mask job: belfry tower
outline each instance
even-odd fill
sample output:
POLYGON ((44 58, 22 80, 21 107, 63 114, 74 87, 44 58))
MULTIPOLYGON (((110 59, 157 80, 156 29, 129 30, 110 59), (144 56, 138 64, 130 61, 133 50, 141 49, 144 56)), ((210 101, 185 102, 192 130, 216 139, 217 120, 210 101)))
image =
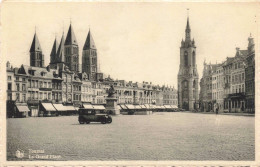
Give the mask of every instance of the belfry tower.
POLYGON ((191 38, 191 31, 189 23, 189 16, 187 19, 187 23, 185 33, 185 40, 182 39, 180 50, 180 61, 178 77, 178 95, 179 107, 188 110, 192 110, 198 108, 198 101, 199 97, 198 86, 198 78, 199 78, 197 70, 196 59, 196 48, 194 38, 192 41, 191 38))

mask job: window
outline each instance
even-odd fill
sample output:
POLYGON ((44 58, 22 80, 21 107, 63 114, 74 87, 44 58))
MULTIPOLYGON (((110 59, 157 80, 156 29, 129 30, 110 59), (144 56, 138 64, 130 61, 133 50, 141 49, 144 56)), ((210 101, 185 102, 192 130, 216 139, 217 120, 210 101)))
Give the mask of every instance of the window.
POLYGON ((20 91, 20 89, 19 84, 16 84, 16 90, 19 91, 20 91))
POLYGON ((12 78, 11 76, 8 76, 8 77, 9 82, 12 78))
POLYGON ((44 88, 47 88, 47 82, 44 82, 44 88))
POLYGON ((185 51, 184 56, 184 65, 187 66, 188 66, 188 53, 189 52, 185 51))
POLYGON ((23 102, 26 102, 26 94, 23 94, 22 99, 23 102))
POLYGON ((16 93, 16 98, 17 102, 20 102, 20 94, 18 93, 16 93))
POLYGON ((22 91, 26 91, 26 89, 25 84, 22 84, 22 91))
POLYGON ((22 79, 24 83, 26 80, 25 78, 22 79))
POLYGON ((32 84, 33 89, 35 86, 35 81, 33 79, 32 84))
POLYGON ((39 99, 42 99, 42 92, 40 92, 39 95, 39 99))
POLYGON ((242 81, 244 81, 245 75, 246 74, 242 73, 242 81))
POLYGON ((193 66, 197 65, 196 64, 196 58, 195 51, 193 51, 193 66))
POLYGON ((12 84, 10 83, 8 83, 8 90, 12 90, 12 84))
POLYGON ((19 81, 19 77, 16 77, 16 81, 19 81))

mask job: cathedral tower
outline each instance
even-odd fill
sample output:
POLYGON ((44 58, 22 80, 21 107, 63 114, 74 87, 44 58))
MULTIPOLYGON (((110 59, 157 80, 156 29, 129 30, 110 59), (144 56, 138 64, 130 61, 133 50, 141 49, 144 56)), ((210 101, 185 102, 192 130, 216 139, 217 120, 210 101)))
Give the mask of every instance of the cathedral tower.
POLYGON ((196 59, 196 48, 194 38, 192 41, 191 38, 191 31, 189 23, 189 16, 187 19, 187 23, 185 33, 185 40, 182 40, 180 50, 180 61, 178 77, 178 93, 179 107, 188 110, 192 110, 197 108, 198 106, 199 93, 198 90, 198 78, 199 78, 197 70, 196 59))
POLYGON ((82 72, 86 72, 89 76, 90 80, 96 80, 97 72, 98 74, 97 57, 97 51, 96 46, 95 44, 92 36, 90 30, 89 31, 83 48, 82 59, 82 72))
POLYGON ((79 72, 79 49, 77 41, 71 24, 70 25, 65 42, 64 46, 65 52, 65 63, 69 68, 71 71, 75 72, 79 72))
POLYGON ((37 36, 36 32, 35 32, 33 40, 31 45, 30 52, 30 66, 39 67, 44 67, 44 55, 42 54, 42 50, 37 36))

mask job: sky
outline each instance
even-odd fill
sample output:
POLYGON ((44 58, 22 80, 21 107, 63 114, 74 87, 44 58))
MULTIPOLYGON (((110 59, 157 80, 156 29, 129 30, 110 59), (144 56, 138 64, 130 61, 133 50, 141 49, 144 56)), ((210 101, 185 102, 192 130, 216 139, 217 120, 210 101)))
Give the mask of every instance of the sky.
POLYGON ((78 42, 81 64, 82 49, 90 28, 96 45, 98 54, 98 60, 101 72, 108 74, 115 79, 123 79, 128 81, 139 82, 147 81, 155 84, 173 86, 177 89, 177 77, 179 68, 180 54, 180 46, 182 38, 185 38, 185 30, 187 19, 187 8, 189 8, 189 16, 191 31, 191 37, 194 38, 197 49, 197 66, 200 79, 202 75, 203 62, 219 63, 223 61, 228 57, 235 56, 236 48, 247 49, 248 39, 250 32, 255 39, 257 35, 257 3, 226 3, 203 3, 157 2, 153 3, 133 2, 116 3, 108 2, 63 2, 55 3, 51 2, 47 3, 37 2, 4 2, 2 7, 1 16, 2 34, 1 49, 4 62, 9 61, 15 67, 20 67, 21 64, 29 65, 29 51, 35 30, 35 27, 45 58, 45 67, 50 63, 50 54, 55 37, 56 36, 59 42, 64 30, 66 36, 71 21, 78 42))

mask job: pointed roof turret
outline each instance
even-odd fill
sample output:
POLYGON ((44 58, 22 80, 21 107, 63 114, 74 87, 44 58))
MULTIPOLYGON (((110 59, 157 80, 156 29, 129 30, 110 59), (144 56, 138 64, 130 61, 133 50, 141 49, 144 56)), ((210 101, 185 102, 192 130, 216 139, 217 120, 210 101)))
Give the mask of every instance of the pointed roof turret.
POLYGON ((64 35, 63 33, 61 40, 57 53, 57 56, 58 62, 64 62, 65 61, 64 54, 64 35))
POLYGON ((37 35, 36 32, 35 32, 33 40, 31 45, 30 52, 37 52, 35 51, 39 52, 43 52, 42 51, 37 35))
POLYGON ((92 49, 96 49, 96 45, 95 44, 92 36, 90 30, 89 31, 84 45, 83 50, 92 49))
POLYGON ((55 36, 55 38, 51 52, 50 57, 51 63, 54 63, 57 59, 58 44, 56 38, 55 36))
POLYGON ((66 37, 65 44, 66 45, 78 45, 74 32, 71 23, 66 37))

